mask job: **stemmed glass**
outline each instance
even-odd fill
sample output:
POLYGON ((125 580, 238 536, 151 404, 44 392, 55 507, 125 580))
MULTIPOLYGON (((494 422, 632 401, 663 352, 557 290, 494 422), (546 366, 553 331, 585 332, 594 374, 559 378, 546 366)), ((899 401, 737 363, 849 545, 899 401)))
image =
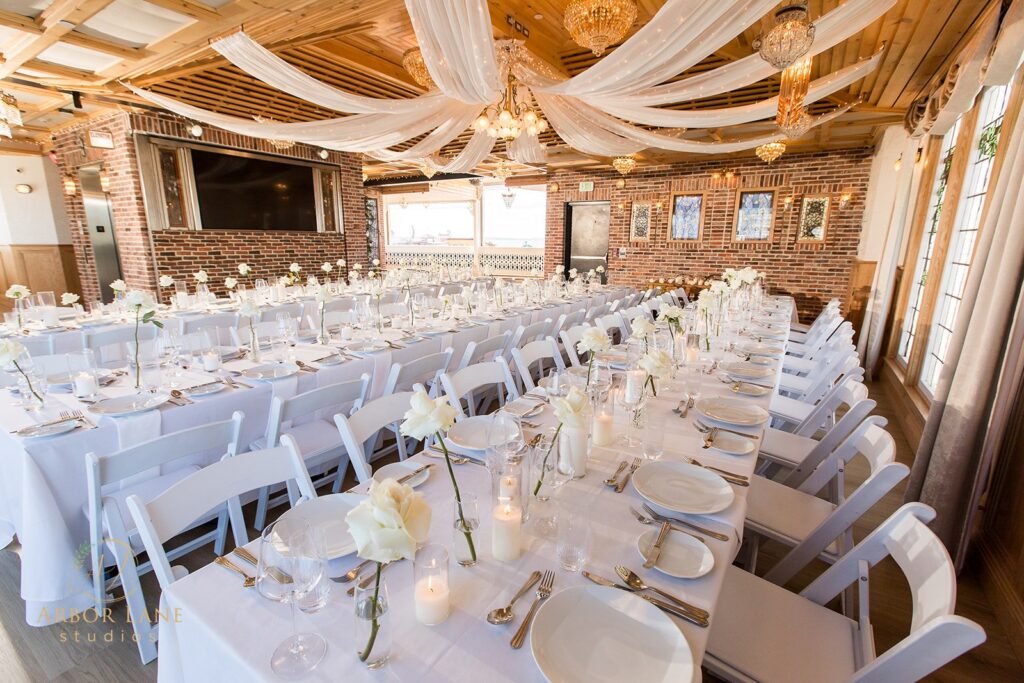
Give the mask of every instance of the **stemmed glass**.
POLYGON ((269 600, 289 604, 293 633, 277 647, 271 657, 271 667, 275 674, 285 678, 296 678, 313 670, 325 657, 327 645, 323 637, 316 633, 306 632, 300 634, 296 620, 296 606, 319 585, 325 572, 326 563, 321 529, 305 523, 278 520, 265 528, 261 534, 255 587, 261 595, 269 600))

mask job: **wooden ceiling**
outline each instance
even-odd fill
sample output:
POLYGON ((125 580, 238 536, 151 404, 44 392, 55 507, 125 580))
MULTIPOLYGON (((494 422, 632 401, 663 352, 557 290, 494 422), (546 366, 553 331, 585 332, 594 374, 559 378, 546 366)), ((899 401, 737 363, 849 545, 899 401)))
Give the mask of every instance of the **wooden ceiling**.
MULTIPOLYGON (((423 91, 401 66, 402 53, 416 43, 403 0, 66 0, 4 0, 0 5, 0 87, 19 97, 26 124, 15 131, 15 140, 0 142, 0 151, 34 151, 47 142, 52 129, 102 109, 142 104, 117 82, 125 80, 218 112, 247 117, 261 115, 283 121, 307 121, 339 115, 285 94, 237 70, 209 48, 210 41, 242 29, 290 63, 335 86, 374 97, 411 97, 423 91), (71 92, 80 92, 81 109, 73 105, 71 92)), ((816 129, 791 147, 795 150, 833 149, 871 145, 883 127, 901 121, 906 108, 947 68, 984 12, 993 11, 1000 0, 900 0, 888 13, 859 34, 814 58, 814 78, 872 55, 884 45, 885 53, 879 70, 815 106, 814 111, 826 111, 838 105, 861 100, 854 110, 816 129)), ((527 46, 567 75, 579 74, 597 59, 573 43, 562 25, 562 9, 569 0, 488 0, 496 38, 525 38, 527 46), (510 24, 509 18, 530 32, 527 38, 510 24)), ((774 77, 724 95, 675 105, 675 109, 731 106, 757 101, 778 93, 778 78, 774 77)), ((762 21, 754 21, 747 31, 680 77, 711 69, 748 54, 762 21)), ((565 146, 552 131, 545 135, 551 165, 597 166, 609 160, 587 157, 565 146)), ((705 139, 740 137, 772 129, 770 121, 707 131, 705 139)), ((644 24, 661 6, 664 0, 638 0, 639 12, 634 30, 644 24)), ((367 161, 371 175, 409 173, 408 166, 367 161)), ((640 163, 683 160, 694 155, 644 151, 640 163)), ((809 9, 812 19, 839 6, 840 0, 810 0, 809 9)), ((468 132, 442 152, 452 153, 468 140, 468 132)))

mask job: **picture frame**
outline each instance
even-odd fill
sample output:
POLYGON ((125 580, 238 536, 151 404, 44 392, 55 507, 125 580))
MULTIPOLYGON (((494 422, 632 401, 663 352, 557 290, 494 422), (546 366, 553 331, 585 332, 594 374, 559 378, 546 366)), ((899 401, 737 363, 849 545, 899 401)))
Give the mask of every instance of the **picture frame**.
POLYGON ((653 203, 648 201, 634 201, 631 206, 630 227, 630 241, 649 241, 651 236, 653 212, 653 203))
POLYGON ((671 194, 668 234, 667 238, 669 242, 698 242, 702 239, 706 202, 705 193, 695 193, 677 192, 671 194))
POLYGON ((776 190, 769 188, 753 188, 737 191, 734 222, 732 237, 732 242, 757 243, 771 243, 774 234, 776 190))
POLYGON ((826 241, 831 210, 831 195, 807 195, 802 198, 801 209, 798 221, 796 242, 801 243, 822 243, 826 241))

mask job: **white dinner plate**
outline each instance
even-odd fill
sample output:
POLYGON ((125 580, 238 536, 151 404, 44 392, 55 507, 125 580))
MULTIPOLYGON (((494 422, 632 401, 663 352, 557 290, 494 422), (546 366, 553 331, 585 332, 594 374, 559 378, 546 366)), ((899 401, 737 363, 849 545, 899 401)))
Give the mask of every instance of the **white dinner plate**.
POLYGON ((719 431, 716 435, 710 449, 733 455, 742 456, 752 453, 755 449, 753 440, 739 435, 723 431, 719 431))
MULTIPOLYGON (((73 377, 78 371, 71 372, 63 372, 50 375, 46 377, 47 384, 53 387, 58 387, 69 388, 73 383, 73 377)), ((97 381, 102 385, 108 383, 113 377, 112 371, 100 369, 96 371, 97 381)))
POLYGON ((297 373, 299 369, 297 365, 290 362, 284 363, 270 363, 253 367, 243 371, 242 375, 248 379, 261 380, 275 380, 291 376, 297 373))
POLYGON ((743 353, 754 356, 780 356, 786 351, 781 345, 766 343, 747 343, 738 345, 738 350, 743 353))
POLYGON ((88 317, 75 320, 82 328, 90 328, 104 326, 113 324, 117 322, 117 319, 111 316, 107 316, 103 317, 88 317))
POLYGON ((227 385, 224 381, 219 381, 200 385, 182 390, 185 395, 199 397, 217 393, 226 389, 227 385))
POLYGON ((382 466, 373 472, 372 478, 379 482, 389 478, 397 480, 410 473, 423 468, 421 472, 403 483, 415 488, 426 482, 430 475, 430 468, 424 468, 424 464, 411 461, 399 461, 382 466))
POLYGON ((386 342, 378 339, 371 339, 373 340, 353 341, 347 346, 347 350, 356 353, 365 354, 383 350, 389 348, 386 342))
POLYGON ((709 397, 698 400, 694 406, 696 411, 702 415, 712 420, 733 425, 751 427, 760 425, 767 421, 770 417, 769 413, 759 406, 753 404, 746 400, 728 397, 709 397))
POLYGON ((445 438, 452 444, 460 448, 475 450, 485 450, 487 446, 487 436, 492 417, 487 415, 465 418, 455 423, 449 430, 445 438))
POLYGON ((721 369, 732 376, 739 377, 745 379, 753 379, 762 380, 774 377, 776 373, 775 369, 746 361, 734 361, 720 364, 721 369))
MULTIPOLYGON (((684 579, 698 578, 710 572, 714 565, 714 556, 705 543, 687 533, 672 530, 664 540, 654 568, 667 575, 684 579)), ((660 526, 646 531, 637 539, 637 549, 642 559, 646 560, 648 550, 655 542, 659 533, 660 526)))
MULTIPOLYGON (((341 493, 324 495, 295 507, 281 515, 277 524, 307 523, 322 529, 324 539, 325 553, 329 560, 349 555, 356 550, 356 544, 349 531, 345 518, 348 512, 366 498, 366 494, 341 493)), ((279 525, 283 532, 287 528, 279 525)))
POLYGON ((99 415, 105 415, 113 417, 122 416, 143 412, 154 409, 167 402, 171 398, 168 393, 160 392, 150 393, 143 393, 113 397, 100 400, 88 407, 89 411, 99 415))
POLYGON ((757 326, 759 327, 752 327, 747 329, 745 333, 747 336, 759 338, 780 339, 784 338, 786 335, 786 330, 781 328, 765 327, 757 326))
POLYGON ((542 603, 530 630, 531 651, 539 669, 547 681, 556 683, 689 683, 695 675, 692 651, 680 628, 657 608, 634 595, 615 588, 592 585, 578 585, 559 591, 542 603))
POLYGON ((658 506, 675 512, 691 514, 708 514, 724 510, 732 503, 735 495, 732 487, 721 477, 712 471, 698 466, 676 461, 656 461, 646 463, 636 470, 632 478, 634 487, 641 496, 658 506))
POLYGON ((220 355, 222 360, 230 360, 238 357, 240 352, 239 347, 222 345, 217 347, 217 350, 220 355))
POLYGON ((78 420, 69 420, 44 426, 38 425, 30 425, 22 428, 16 431, 15 435, 22 438, 41 438, 60 435, 72 431, 78 427, 78 420))
POLYGON ((764 356, 751 356, 749 360, 745 362, 764 367, 770 367, 774 368, 776 366, 777 360, 773 358, 764 356))
POLYGON ((335 353, 330 355, 313 360, 316 364, 326 366, 332 366, 344 363, 347 359, 339 353, 335 353))
POLYGON ((731 388, 734 393, 755 397, 762 397, 770 394, 773 390, 767 387, 760 386, 750 382, 745 381, 741 378, 725 375, 723 378, 733 385, 731 388))

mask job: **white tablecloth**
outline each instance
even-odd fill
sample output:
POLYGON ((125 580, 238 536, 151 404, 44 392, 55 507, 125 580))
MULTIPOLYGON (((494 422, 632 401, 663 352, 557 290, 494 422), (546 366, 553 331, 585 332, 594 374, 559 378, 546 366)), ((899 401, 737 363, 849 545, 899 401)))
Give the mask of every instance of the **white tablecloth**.
MULTIPOLYGON (((530 603, 526 598, 517 607, 518 618, 513 625, 493 626, 484 621, 489 609, 506 603, 531 570, 556 569, 555 590, 588 583, 581 574, 564 571, 558 566, 553 541, 527 534, 525 552, 518 562, 503 564, 492 559, 490 551, 490 520, 486 512, 491 482, 486 468, 467 464, 456 469, 463 494, 475 494, 481 502, 481 526, 474 535, 482 558, 477 567, 463 568, 451 562, 452 616, 441 625, 427 628, 414 620, 411 564, 400 562, 385 573, 390 599, 389 617, 393 631, 392 660, 384 672, 368 672, 354 654, 362 644, 353 641, 353 600, 343 593, 347 585, 333 584, 330 604, 318 614, 298 614, 298 629, 318 631, 329 642, 326 658, 304 681, 364 680, 524 682, 545 680, 532 659, 528 642, 521 650, 511 650, 508 642, 530 603)), ((191 681, 277 681, 269 666, 270 654, 292 631, 288 607, 262 599, 255 591, 243 589, 237 576, 212 564, 178 581, 162 594, 161 612, 175 617, 159 623, 159 680, 163 683, 191 681)), ((640 526, 628 509, 644 502, 631 484, 619 495, 601 484, 621 459, 635 455, 616 447, 595 449, 585 478, 570 483, 558 495, 563 503, 581 509, 590 521, 594 541, 586 569, 615 580, 614 565, 627 564, 648 581, 710 611, 713 618, 725 571, 737 552, 746 511, 746 487, 735 487, 735 501, 722 513, 694 518, 697 523, 729 535, 729 542, 706 538, 716 560, 712 572, 696 580, 679 580, 641 567, 642 561, 636 547, 637 537, 651 527, 640 526)), ((687 456, 740 474, 752 475, 757 456, 735 457, 701 449, 702 437, 693 427, 694 410, 684 419, 672 412, 681 394, 662 390, 651 409, 665 416, 665 460, 679 460, 687 456)), ((429 542, 449 545, 452 537, 452 490, 443 469, 435 467, 421 490, 434 512, 429 542)), ((692 647, 698 679, 709 630, 673 617, 692 647)), ((712 374, 702 386, 704 396, 733 394, 712 374)), ((332 563, 331 574, 339 574, 359 561, 353 556, 332 563)), ((769 396, 752 401, 767 409, 769 396)), ((550 408, 542 420, 554 424, 550 408)), ((419 454, 415 461, 438 463, 419 454)), ((760 435, 763 428, 749 430, 760 435)))
MULTIPOLYGON (((91 452, 105 454, 159 435, 229 418, 236 409, 246 414, 240 447, 244 448, 264 434, 272 395, 286 396, 373 373, 372 398, 380 395, 392 362, 405 362, 453 345, 457 360, 468 343, 549 317, 555 320, 561 313, 600 304, 627 293, 623 288, 610 287, 574 302, 532 310, 498 321, 424 339, 403 348, 384 351, 372 356, 270 383, 247 381, 253 388, 226 389, 181 407, 166 405, 148 414, 97 420, 98 429, 76 430, 65 435, 43 439, 23 440, 8 432, 33 422, 9 400, 0 400, 0 547, 6 545, 16 532, 21 545, 21 595, 26 603, 26 621, 32 625, 47 625, 91 606, 90 587, 87 577, 89 532, 82 509, 87 500, 84 454, 91 452)), ((87 412, 85 406, 66 393, 46 397, 57 411, 65 408, 87 412)), ((206 453, 174 462, 174 468, 195 464, 206 465, 218 458, 220 453, 206 453)), ((311 360, 324 354, 323 346, 299 345, 294 352, 300 360, 311 360)), ((104 388, 105 396, 133 392, 124 382, 117 388, 104 388)), ((235 360, 224 366, 238 368, 253 364, 235 360)))

